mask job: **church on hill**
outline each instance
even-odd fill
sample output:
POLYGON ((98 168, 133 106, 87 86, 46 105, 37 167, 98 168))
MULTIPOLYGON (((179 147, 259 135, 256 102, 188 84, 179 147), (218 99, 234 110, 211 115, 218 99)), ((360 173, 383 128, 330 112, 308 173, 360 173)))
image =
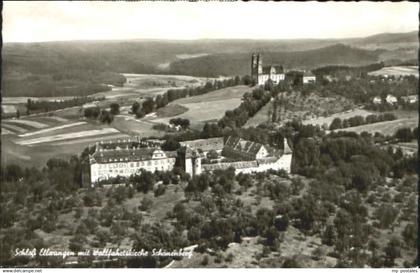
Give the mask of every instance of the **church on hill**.
POLYGON ((285 72, 282 65, 278 65, 262 66, 262 57, 260 53, 253 53, 252 55, 251 66, 252 64, 251 71, 251 75, 254 80, 257 84, 258 85, 264 85, 266 81, 270 79, 274 84, 278 84, 280 81, 284 81, 285 77, 285 72))

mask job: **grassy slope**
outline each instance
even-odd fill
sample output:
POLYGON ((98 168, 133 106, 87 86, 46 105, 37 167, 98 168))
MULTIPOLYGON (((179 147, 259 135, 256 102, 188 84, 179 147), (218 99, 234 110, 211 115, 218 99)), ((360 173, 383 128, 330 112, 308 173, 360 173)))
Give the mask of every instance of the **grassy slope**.
POLYGON ((244 93, 249 92, 253 89, 247 86, 235 86, 214 91, 203 95, 186 98, 174 101, 160 111, 164 111, 165 116, 152 121, 157 122, 168 123, 171 118, 176 117, 186 118, 189 119, 193 127, 195 126, 199 127, 203 126, 205 121, 216 120, 220 118, 224 115, 225 111, 234 109, 241 103, 241 99, 244 93), (180 114, 179 113, 180 107, 175 107, 172 105, 178 105, 187 108, 188 110, 180 114))

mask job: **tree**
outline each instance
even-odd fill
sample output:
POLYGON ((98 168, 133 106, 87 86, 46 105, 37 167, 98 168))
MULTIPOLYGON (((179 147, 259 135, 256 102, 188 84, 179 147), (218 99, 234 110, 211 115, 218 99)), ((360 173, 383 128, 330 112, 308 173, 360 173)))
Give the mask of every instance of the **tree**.
POLYGON ((174 151, 180 148, 180 143, 176 140, 172 138, 169 138, 163 143, 162 148, 163 150, 168 151, 174 151))
POLYGON ((138 103, 137 101, 133 103, 131 108, 131 112, 134 114, 135 114, 139 111, 141 106, 139 102, 138 103))
POLYGON ((412 132, 411 132, 410 128, 401 128, 399 129, 398 129, 394 136, 402 142, 408 142, 412 140, 413 138, 412 132))
POLYGON ((113 116, 111 113, 104 109, 103 109, 100 114, 99 119, 102 123, 108 123, 108 124, 112 123, 114 117, 113 116))
POLYGON ((149 98, 151 97, 147 98, 144 102, 143 101, 142 108, 145 114, 147 114, 153 112, 154 108, 155 108, 155 104, 154 103, 153 98, 149 98))
POLYGON ((207 158, 210 159, 217 159, 219 156, 217 152, 218 151, 212 150, 210 150, 207 154, 207 158))
POLYGON ((395 220, 398 214, 398 209, 397 209, 393 206, 390 204, 383 204, 378 208, 376 209, 375 213, 375 217, 379 220, 379 224, 381 228, 388 228, 395 220))
POLYGON ((110 106, 110 113, 113 115, 118 115, 120 112, 120 105, 117 103, 111 103, 110 106))
POLYGON ((146 195, 142 200, 140 205, 139 208, 140 210, 145 211, 149 210, 152 206, 153 204, 153 200, 149 198, 146 195))
POLYGON ((340 129, 344 127, 342 127, 342 122, 340 118, 335 118, 330 125, 329 129, 332 130, 340 129))
POLYGON ((415 248, 416 246, 417 234, 417 230, 416 225, 412 224, 413 223, 408 223, 402 232, 402 236, 405 242, 408 247, 415 248))
POLYGON ((336 238, 336 234, 333 225, 328 225, 325 230, 322 236, 322 243, 328 245, 328 246, 332 246, 335 244, 336 238))
POLYGON ((300 266, 297 260, 293 257, 294 258, 288 258, 283 262, 282 267, 285 268, 300 268, 300 266))
POLYGON ((395 237, 393 237, 388 243, 384 250, 385 254, 385 259, 384 263, 385 267, 390 267, 394 266, 394 263, 395 259, 401 256, 401 250, 400 246, 401 244, 399 240, 395 237))
POLYGON ((135 113, 136 118, 140 119, 138 118, 143 118, 145 115, 145 111, 144 113, 143 109, 138 109, 135 113))

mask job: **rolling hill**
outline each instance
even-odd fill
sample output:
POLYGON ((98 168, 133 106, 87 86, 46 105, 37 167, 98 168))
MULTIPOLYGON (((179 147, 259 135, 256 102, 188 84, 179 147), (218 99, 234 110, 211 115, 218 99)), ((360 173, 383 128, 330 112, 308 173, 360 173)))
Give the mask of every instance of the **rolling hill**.
POLYGON ((394 63, 417 60, 418 40, 417 31, 407 33, 385 33, 367 37, 346 39, 319 39, 241 40, 193 40, 189 41, 157 40, 76 41, 32 43, 4 43, 3 48, 3 95, 12 96, 36 95, 30 87, 34 80, 42 90, 44 86, 53 86, 61 94, 65 94, 67 90, 61 90, 60 85, 83 90, 91 84, 97 85, 103 83, 118 85, 125 81, 117 73, 172 74, 179 74, 199 76, 238 75, 249 74, 249 54, 255 51, 262 52, 265 63, 282 63, 288 68, 311 68, 331 64, 362 65, 379 61, 388 61, 394 63))

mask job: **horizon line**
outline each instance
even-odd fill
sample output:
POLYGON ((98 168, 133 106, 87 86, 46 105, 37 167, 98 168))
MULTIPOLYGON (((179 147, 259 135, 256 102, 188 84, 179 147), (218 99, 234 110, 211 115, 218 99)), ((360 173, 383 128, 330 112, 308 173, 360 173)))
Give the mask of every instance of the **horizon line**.
POLYGON ((189 38, 185 39, 179 38, 126 38, 108 39, 104 38, 92 39, 82 39, 60 40, 31 41, 13 41, 7 42, 3 40, 3 44, 20 44, 43 43, 48 43, 71 42, 111 42, 134 41, 164 41, 168 42, 175 41, 183 42, 208 41, 222 41, 220 40, 229 41, 251 40, 254 41, 267 41, 290 40, 288 41, 297 40, 344 40, 361 39, 379 35, 394 34, 406 34, 415 32, 419 33, 418 29, 404 32, 381 32, 373 34, 366 36, 348 37, 344 37, 316 38, 312 37, 312 38, 307 37, 307 38, 302 37, 300 38, 189 38))

